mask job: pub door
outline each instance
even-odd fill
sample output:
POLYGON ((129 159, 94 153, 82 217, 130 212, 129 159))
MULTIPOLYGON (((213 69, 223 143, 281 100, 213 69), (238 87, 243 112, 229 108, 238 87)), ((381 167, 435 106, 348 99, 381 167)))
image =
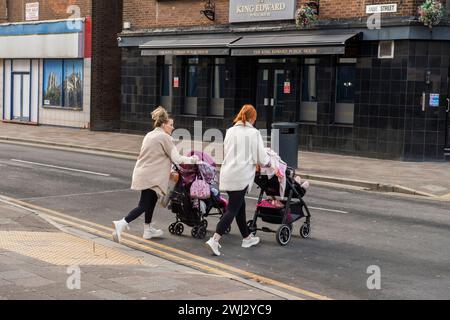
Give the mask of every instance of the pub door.
POLYGON ((267 129, 269 138, 270 137, 272 124, 274 122, 283 121, 283 109, 285 102, 286 94, 290 93, 291 80, 287 78, 287 74, 292 73, 292 68, 284 64, 265 64, 259 63, 257 71, 257 89, 256 106, 258 113, 258 127, 267 129))

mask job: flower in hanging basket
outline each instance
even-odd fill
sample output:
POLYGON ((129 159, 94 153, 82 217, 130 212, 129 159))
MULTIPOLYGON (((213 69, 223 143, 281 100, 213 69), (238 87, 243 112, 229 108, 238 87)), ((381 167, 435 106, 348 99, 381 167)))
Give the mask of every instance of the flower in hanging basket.
POLYGON ((432 27, 439 24, 444 15, 444 8, 441 2, 436 0, 426 0, 425 3, 418 8, 419 20, 421 22, 426 26, 432 29, 432 27))
POLYGON ((318 21, 318 16, 315 9, 308 5, 309 4, 304 4, 297 10, 296 15, 296 25, 301 28, 309 28, 318 21))

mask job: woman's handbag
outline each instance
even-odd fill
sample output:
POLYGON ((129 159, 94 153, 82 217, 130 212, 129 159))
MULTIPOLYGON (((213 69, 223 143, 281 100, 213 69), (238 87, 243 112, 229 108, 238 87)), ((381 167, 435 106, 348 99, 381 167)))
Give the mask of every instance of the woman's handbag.
POLYGON ((169 204, 172 194, 173 191, 179 180, 179 173, 177 172, 173 172, 173 170, 170 174, 168 188, 165 196, 163 197, 162 198, 160 203, 163 208, 167 208, 169 204))
POLYGON ((210 198, 211 196, 210 186, 208 184, 205 180, 199 179, 197 176, 197 178, 192 184, 190 190, 190 195, 192 199, 198 199, 205 200, 210 198))

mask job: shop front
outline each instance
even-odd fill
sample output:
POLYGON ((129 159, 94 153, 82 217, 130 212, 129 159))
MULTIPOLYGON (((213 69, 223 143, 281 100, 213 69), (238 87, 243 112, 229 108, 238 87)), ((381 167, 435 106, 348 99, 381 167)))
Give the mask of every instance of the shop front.
POLYGON ((1 117, 2 121, 29 124, 47 124, 85 128, 89 128, 90 104, 90 43, 85 40, 90 31, 90 19, 86 19, 0 24, 0 89, 1 117))
MULTIPOLYGON (((157 104, 163 105, 181 120, 182 127, 192 129, 192 118, 199 118, 206 122, 205 130, 216 124, 215 128, 225 130, 230 124, 237 110, 245 103, 251 103, 257 108, 258 116, 257 128, 270 130, 273 122, 282 121, 317 121, 318 93, 318 66, 334 60, 340 55, 351 56, 357 53, 356 48, 362 36, 358 33, 325 34, 321 32, 295 33, 284 33, 235 34, 156 36, 147 41, 143 39, 125 39, 121 45, 126 48, 125 55, 134 56, 132 68, 127 68, 127 59, 123 69, 124 81, 124 104, 133 99, 128 93, 137 90, 145 94, 151 91, 147 87, 153 85, 160 95, 152 99, 157 104), (154 69, 154 83, 150 84, 148 77, 143 76, 142 81, 130 76, 148 71, 151 65, 154 69), (137 84, 142 84, 142 90, 139 90, 137 84)), ((137 112, 144 112, 143 106, 135 106, 137 112)))
POLYGON ((122 49, 122 104, 121 131, 140 133, 151 130, 149 115, 156 105, 163 105, 174 115, 177 127, 193 132, 195 120, 201 120, 203 130, 218 129, 223 132, 231 126, 234 117, 243 104, 252 103, 258 110, 257 128, 266 130, 268 138, 273 122, 295 122, 299 124, 300 149, 309 151, 341 153, 379 158, 406 160, 442 160, 450 152, 449 107, 446 99, 449 95, 450 38, 449 25, 434 27, 432 33, 417 23, 405 23, 401 17, 392 19, 390 25, 378 30, 369 28, 365 22, 342 23, 326 21, 309 30, 298 29, 293 22, 297 1, 284 1, 285 6, 274 7, 276 12, 269 13, 271 6, 257 7, 268 12, 257 14, 256 0, 230 0, 228 24, 219 26, 163 28, 121 33, 119 45, 122 49))

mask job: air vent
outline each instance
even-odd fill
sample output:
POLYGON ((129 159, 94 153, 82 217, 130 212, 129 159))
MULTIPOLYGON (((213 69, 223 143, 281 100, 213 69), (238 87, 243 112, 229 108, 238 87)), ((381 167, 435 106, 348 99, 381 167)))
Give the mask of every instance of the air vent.
POLYGON ((383 59, 390 59, 394 58, 394 41, 380 41, 379 43, 378 58, 383 59))

